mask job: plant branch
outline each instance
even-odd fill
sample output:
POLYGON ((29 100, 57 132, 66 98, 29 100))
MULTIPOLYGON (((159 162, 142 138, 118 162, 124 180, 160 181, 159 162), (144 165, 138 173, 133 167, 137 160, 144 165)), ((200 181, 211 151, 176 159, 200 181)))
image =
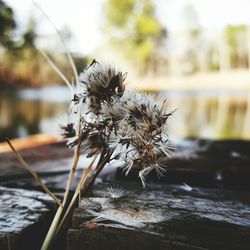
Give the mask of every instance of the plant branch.
POLYGON ((42 187, 47 194, 60 206, 62 205, 61 201, 51 192, 43 182, 36 172, 36 171, 32 169, 32 168, 22 157, 16 150, 14 146, 8 138, 6 138, 6 141, 9 145, 12 150, 15 154, 18 160, 24 168, 28 170, 34 178, 38 184, 42 187))

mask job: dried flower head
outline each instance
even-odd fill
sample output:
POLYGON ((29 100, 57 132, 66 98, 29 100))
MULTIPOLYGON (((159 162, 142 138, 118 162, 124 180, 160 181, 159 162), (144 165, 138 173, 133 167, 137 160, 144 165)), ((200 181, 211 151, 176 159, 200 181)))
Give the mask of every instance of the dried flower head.
POLYGON ((94 60, 86 70, 81 74, 80 78, 85 90, 86 97, 89 99, 91 111, 95 113, 98 113, 101 103, 105 102, 110 104, 112 97, 121 96, 125 89, 124 81, 126 80, 127 73, 124 74, 115 68, 114 66, 102 64, 99 63, 94 60))
POLYGON ((127 116, 120 125, 119 127, 122 131, 119 143, 123 145, 123 151, 120 155, 120 159, 124 162, 123 168, 127 175, 133 166, 139 166, 141 169, 139 176, 144 186, 146 177, 152 170, 156 171, 158 177, 161 177, 165 173, 166 161, 170 154, 171 147, 168 142, 167 132, 167 128, 166 124, 168 119, 172 112, 167 112, 164 106, 165 102, 159 103, 157 101, 153 96, 142 93, 131 91, 127 91, 120 100, 127 109, 127 116))
POLYGON ((74 96, 70 110, 72 119, 70 123, 62 127, 64 131, 63 135, 69 139, 69 145, 73 146, 80 144, 83 153, 90 157, 99 153, 105 154, 109 154, 110 158, 120 160, 125 173, 128 174, 133 167, 140 168, 139 176, 144 187, 147 175, 154 169, 159 178, 164 174, 167 160, 173 148, 168 144, 167 127, 168 118, 174 113, 166 111, 165 101, 159 102, 154 96, 131 90, 125 90, 124 82, 126 75, 119 71, 115 67, 108 65, 103 65, 93 60, 91 65, 82 73, 81 78, 83 85, 82 91, 74 96))

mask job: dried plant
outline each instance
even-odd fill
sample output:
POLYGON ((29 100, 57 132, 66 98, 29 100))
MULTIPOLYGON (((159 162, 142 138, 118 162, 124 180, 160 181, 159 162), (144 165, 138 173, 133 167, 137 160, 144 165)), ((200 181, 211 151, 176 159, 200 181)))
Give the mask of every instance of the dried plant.
MULTIPOLYGON (((119 161, 125 173, 128 174, 132 168, 139 168, 139 177, 144 187, 146 184, 146 177, 151 171, 155 171, 159 178, 165 173, 166 162, 170 155, 172 148, 168 143, 167 128, 167 121, 173 112, 168 112, 166 109, 165 101, 158 101, 154 96, 132 90, 125 90, 125 85, 126 73, 123 73, 111 65, 106 64, 102 64, 94 60, 83 72, 80 76, 77 91, 73 96, 69 111, 69 122, 61 126, 63 135, 67 140, 67 146, 74 148, 74 153, 72 165, 69 175, 63 201, 61 202, 48 190, 37 175, 15 150, 13 145, 8 141, 9 144, 17 156, 19 160, 31 173, 48 194, 56 201, 59 206, 56 214, 41 249, 46 250, 50 248, 53 241, 65 225, 70 214, 80 195, 85 195, 94 182, 101 170, 113 160, 119 161), (71 200, 69 200, 69 194, 81 153, 85 155, 93 158, 91 164, 84 170, 80 181, 71 200)), ((117 198, 123 192, 110 189, 109 192, 110 198, 117 198)))
MULTIPOLYGON (((54 28, 58 35, 64 48, 74 75, 74 82, 71 84, 70 82, 47 55, 42 50, 41 52, 44 57, 59 76, 64 80, 72 95, 72 99, 69 110, 69 123, 61 125, 63 137, 67 139, 67 146, 74 148, 74 155, 64 195, 62 202, 48 189, 41 179, 28 163, 23 159, 15 149, 13 144, 7 139, 9 145, 15 154, 20 163, 27 169, 47 194, 51 196, 58 205, 58 209, 42 246, 40 250, 47 250, 52 248, 53 242, 63 227, 67 225, 67 220, 73 208, 80 196, 84 196, 91 187, 101 170, 113 160, 119 161, 125 173, 128 174, 132 168, 139 168, 139 177, 144 187, 146 184, 146 177, 151 171, 155 171, 159 178, 164 174, 167 160, 170 156, 170 153, 173 148, 168 144, 167 127, 168 118, 174 113, 166 111, 165 101, 158 101, 154 96, 131 90, 125 90, 125 80, 128 73, 123 73, 114 66, 107 64, 102 64, 94 60, 78 77, 78 74, 72 58, 59 31, 51 20, 38 4, 34 3, 54 28), (70 199, 69 194, 81 153, 93 159, 89 166, 83 171, 82 175, 72 198, 70 199), (74 85, 75 82, 77 89, 74 85)), ((116 189, 111 187, 107 193, 106 199, 111 200, 118 200, 123 194, 123 190, 119 188, 116 189)))
POLYGON ((75 147, 79 144, 80 151, 90 157, 98 153, 104 157, 107 153, 111 153, 109 158, 120 160, 123 168, 127 175, 133 166, 140 168, 139 176, 144 186, 146 176, 151 170, 155 170, 158 176, 161 176, 165 170, 164 167, 172 149, 168 142, 167 129, 167 121, 172 112, 166 112, 165 101, 159 103, 156 98, 150 95, 131 90, 126 91, 124 83, 126 75, 121 72, 114 67, 109 65, 102 65, 94 60, 89 67, 81 74, 80 79, 82 84, 80 92, 74 95, 70 111, 70 116, 69 123, 62 126, 63 134, 68 140, 68 146, 75 147))

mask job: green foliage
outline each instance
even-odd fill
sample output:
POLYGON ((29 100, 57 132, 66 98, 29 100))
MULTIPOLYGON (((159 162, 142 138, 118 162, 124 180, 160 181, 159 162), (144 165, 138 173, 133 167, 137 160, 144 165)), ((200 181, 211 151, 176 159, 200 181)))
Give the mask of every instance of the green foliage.
POLYGON ((29 21, 27 30, 23 35, 23 42, 22 47, 25 48, 33 48, 34 50, 35 46, 35 41, 37 37, 36 30, 36 25, 35 20, 31 18, 29 21))
MULTIPOLYGON (((37 87, 51 84, 55 84, 62 83, 61 79, 54 71, 39 52, 35 48, 27 47, 22 47, 16 49, 8 50, 5 54, 1 56, 0 61, 0 88, 7 87, 13 87, 18 88, 28 86, 37 87)), ((64 54, 58 55, 45 51, 49 56, 66 76, 70 81, 72 78, 72 72, 64 54)), ((84 57, 72 57, 75 62, 78 72, 80 72, 84 69, 87 64, 87 59, 84 57)))
MULTIPOLYGON (((36 21, 31 17, 25 32, 18 37, 15 37, 15 41, 13 40, 15 28, 17 26, 12 9, 5 4, 2 0, 0 0, 0 45, 3 49, 0 55, 0 88, 32 86, 33 87, 50 84, 61 83, 61 79, 54 71, 39 52, 36 47, 36 40, 38 36, 36 30, 36 21)), ((69 63, 66 59, 65 55, 57 55, 46 52, 53 59, 61 70, 66 75, 68 79, 72 80, 72 73, 70 69, 69 63)), ((74 58, 78 72, 81 72, 87 64, 87 58, 78 56, 74 58)), ((71 36, 70 31, 65 28, 62 32, 65 41, 71 36)))
POLYGON ((117 28, 124 28, 126 25, 128 21, 128 17, 132 11, 134 7, 134 0, 121 1, 119 0, 109 0, 104 8, 105 9, 107 22, 108 24, 112 25, 117 28))
POLYGON ((1 0, 0 1, 0 45, 1 45, 8 48, 9 47, 11 47, 13 43, 12 38, 13 30, 15 29, 16 25, 14 18, 13 10, 1 0))
POLYGON ((229 25, 225 27, 224 34, 224 39, 228 47, 228 55, 230 62, 231 67, 235 68, 240 67, 247 67, 247 60, 248 62, 247 55, 247 43, 246 45, 247 37, 247 29, 246 25, 229 25))
POLYGON ((105 33, 113 43, 115 45, 119 48, 119 51, 123 50, 123 55, 129 56, 129 60, 134 59, 134 62, 141 66, 140 70, 144 73, 149 70, 148 64, 155 55, 157 50, 163 43, 166 33, 165 29, 161 25, 155 14, 155 7, 150 0, 130 0, 126 1, 112 0, 108 0, 104 6, 104 10, 106 23, 105 28, 105 33))
POLYGON ((237 35, 240 33, 245 33, 246 31, 246 25, 228 25, 227 27, 226 25, 225 32, 225 38, 228 44, 233 47, 237 46, 237 35))

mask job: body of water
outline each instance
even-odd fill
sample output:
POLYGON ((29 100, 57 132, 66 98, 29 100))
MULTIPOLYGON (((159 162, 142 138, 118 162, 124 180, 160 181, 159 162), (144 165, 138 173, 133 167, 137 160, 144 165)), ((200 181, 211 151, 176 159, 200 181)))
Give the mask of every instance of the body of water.
MULTIPOLYGON (((167 104, 170 110, 177 108, 177 112, 169 119, 169 134, 173 137, 191 137, 202 138, 223 139, 227 138, 250 139, 250 94, 242 91, 222 90, 182 91, 178 91, 162 92, 158 94, 168 99, 167 104)), ((34 134, 41 133, 55 135, 60 135, 60 125, 65 119, 70 101, 70 94, 67 88, 62 86, 56 86, 52 87, 46 87, 38 89, 26 89, 14 92, 0 92, 0 138, 8 137, 10 138, 23 137, 34 134)))
POLYGON ((46 88, 34 89, 26 89, 14 92, 1 92, 0 97, 0 138, 7 137, 11 138, 22 137, 34 134, 41 133, 55 135, 60 135, 60 127, 67 112, 70 101, 70 94, 67 88, 63 87, 44 87, 46 88))

